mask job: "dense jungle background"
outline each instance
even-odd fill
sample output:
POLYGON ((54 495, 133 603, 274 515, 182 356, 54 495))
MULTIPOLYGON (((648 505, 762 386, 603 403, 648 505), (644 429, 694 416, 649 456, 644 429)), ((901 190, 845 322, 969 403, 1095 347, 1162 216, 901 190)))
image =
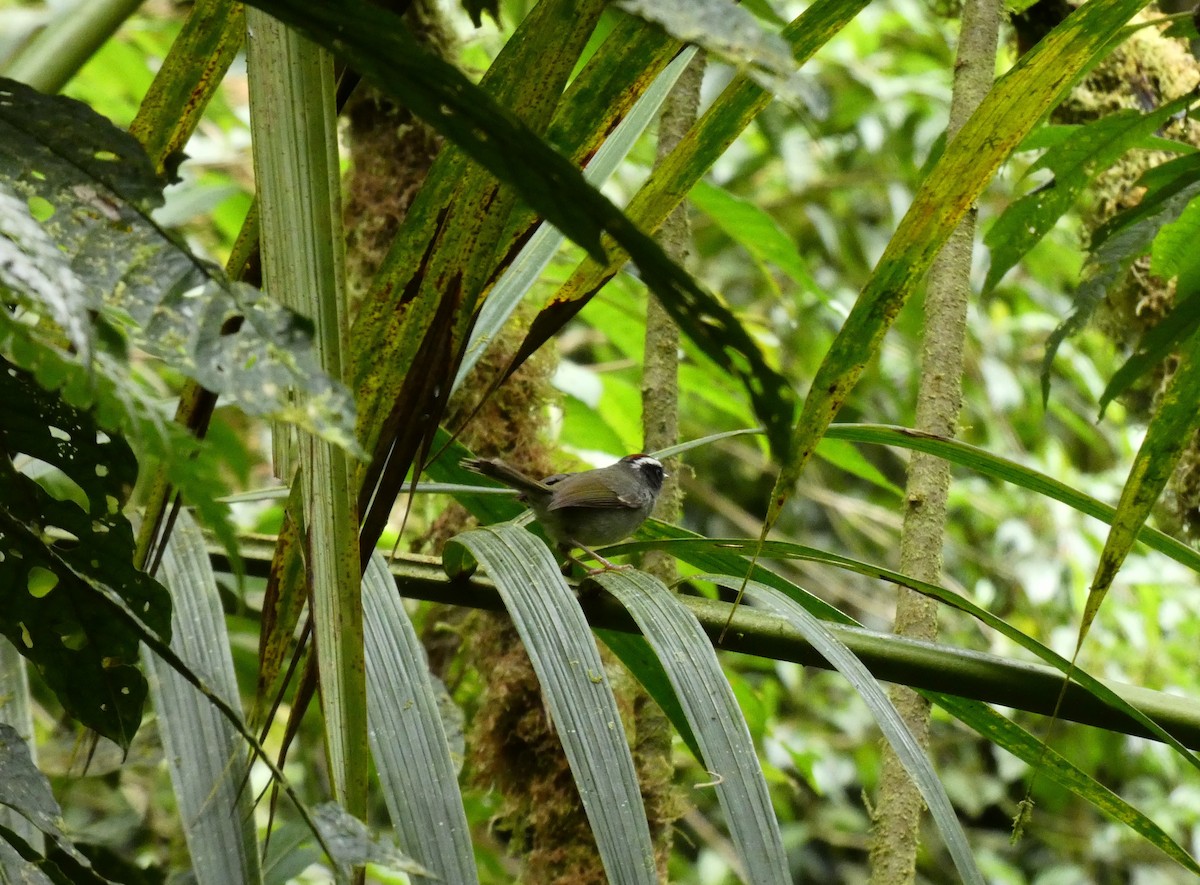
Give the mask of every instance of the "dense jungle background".
POLYGON ((253 0, 0 0, 0 635, 0 881, 25 883, 558 882, 1186 883, 1200 875, 1199 448, 1200 41, 1192 8, 1134 0, 745 2, 253 0), (469 454, 501 458, 534 476, 605 465, 632 451, 657 453, 670 474, 657 512, 629 542, 601 551, 637 569, 564 573, 544 542, 518 524, 522 506, 458 465, 469 454))

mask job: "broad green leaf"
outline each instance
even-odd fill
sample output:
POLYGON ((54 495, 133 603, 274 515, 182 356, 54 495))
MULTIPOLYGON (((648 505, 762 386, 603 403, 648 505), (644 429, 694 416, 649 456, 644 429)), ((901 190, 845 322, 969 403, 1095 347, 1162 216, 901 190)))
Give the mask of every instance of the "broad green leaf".
POLYGON ((1137 185, 1146 189, 1141 201, 1109 218, 1093 235, 1091 245, 1093 249, 1121 229, 1138 224, 1150 217, 1165 213, 1168 218, 1178 217, 1179 207, 1174 207, 1174 212, 1168 211, 1168 204, 1174 204, 1179 194, 1186 191, 1200 180, 1200 153, 1194 153, 1167 161, 1144 172, 1138 180, 1137 185))
POLYGON ((217 454, 211 445, 194 437, 164 415, 156 392, 144 387, 137 378, 131 378, 125 353, 110 354, 102 348, 96 351, 87 367, 62 348, 56 332, 43 324, 33 327, 19 321, 10 312, 0 310, 0 353, 14 365, 31 373, 43 388, 54 391, 73 408, 90 411, 99 428, 124 437, 143 459, 153 461, 164 469, 169 482, 197 512, 204 524, 213 530, 235 557, 237 545, 227 506, 218 499, 227 491, 220 475, 217 454))
POLYGON ((714 788, 723 809, 729 829, 751 883, 786 883, 791 881, 786 854, 762 769, 746 722, 710 642, 697 621, 662 583, 644 572, 609 572, 597 575, 593 580, 618 599, 633 617, 667 673, 701 751, 703 764, 715 782, 714 788))
POLYGON ((105 594, 122 598, 162 638, 170 637, 171 601, 164 587, 132 566, 133 533, 120 509, 136 478, 137 465, 125 440, 102 433, 91 415, 73 409, 53 394, 42 390, 28 375, 0 362, 0 399, 6 404, 0 417, 0 446, 7 456, 0 460, 8 492, 0 509, 2 532, 0 630, 32 664, 71 716, 127 749, 141 722, 147 684, 138 667, 138 636, 113 611, 105 594), (39 460, 57 469, 82 492, 86 505, 53 497, 34 481, 16 472, 9 459, 20 455, 39 460))
POLYGON ((312 864, 320 861, 321 855, 319 848, 312 844, 311 833, 300 823, 285 823, 273 830, 264 861, 263 885, 291 885, 312 864))
POLYGON ((689 191, 688 199, 709 216, 733 239, 744 247, 757 259, 774 265, 784 272, 796 285, 809 292, 816 292, 817 288, 796 245, 768 213, 750 201, 737 197, 725 190, 702 180, 689 191))
POLYGON ((1196 245, 1200 240, 1200 199, 1192 199, 1176 219, 1165 224, 1154 241, 1151 252, 1151 273, 1166 279, 1172 279, 1186 274, 1196 264, 1196 245))
POLYGON ((1102 51, 1127 20, 1145 4, 1140 0, 1116 0, 1085 4, 1069 16, 998 81, 925 178, 869 280, 816 372, 793 435, 788 457, 772 492, 762 533, 764 539, 777 520, 803 468, 880 345, 885 334, 949 236, 1002 163, 1061 95, 1064 86, 1102 51))
POLYGON ((353 406, 345 389, 320 373, 307 346, 305 321, 271 303, 250 286, 229 282, 221 272, 182 249, 150 219, 149 212, 162 202, 163 181, 136 140, 81 103, 66 98, 44 96, 17 82, 0 80, 0 181, 26 201, 49 207, 41 228, 70 259, 73 271, 88 289, 88 299, 103 304, 106 321, 120 328, 141 348, 163 359, 250 414, 278 417, 352 448, 353 406), (225 325, 241 316, 241 327, 229 333, 225 325), (305 393, 298 401, 288 394, 290 387, 305 393))
POLYGON ((532 534, 514 526, 494 526, 461 534, 449 543, 445 557, 447 572, 453 577, 467 568, 462 554, 467 553, 485 569, 496 584, 530 658, 577 785, 607 874, 612 882, 652 884, 657 881, 653 849, 633 763, 609 681, 589 627, 549 548, 532 534))
POLYGON ((1029 175, 1044 169, 1053 173, 1053 180, 1010 205, 988 231, 984 241, 991 250, 991 263, 984 288, 989 291, 1015 263, 1049 232, 1060 217, 1068 211, 1091 180, 1177 113, 1184 111, 1196 100, 1194 95, 1187 95, 1144 114, 1134 110, 1120 110, 1072 130, 1065 140, 1051 147, 1029 169, 1029 175))

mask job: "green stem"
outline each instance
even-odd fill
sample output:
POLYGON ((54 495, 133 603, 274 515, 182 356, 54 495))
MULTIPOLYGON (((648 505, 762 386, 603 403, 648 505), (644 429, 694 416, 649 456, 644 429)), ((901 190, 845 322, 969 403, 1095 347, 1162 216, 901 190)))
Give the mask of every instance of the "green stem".
POLYGON ((63 12, 23 48, 9 63, 4 71, 5 76, 22 81, 44 93, 57 93, 140 6, 142 0, 80 0, 75 6, 63 12))

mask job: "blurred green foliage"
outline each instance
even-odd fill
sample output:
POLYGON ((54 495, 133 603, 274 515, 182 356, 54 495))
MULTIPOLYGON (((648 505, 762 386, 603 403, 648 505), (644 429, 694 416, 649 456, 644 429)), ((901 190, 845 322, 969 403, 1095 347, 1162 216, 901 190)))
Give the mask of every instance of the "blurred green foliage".
MULTIPOLYGON (((954 26, 911 0, 870 4, 805 70, 830 102, 824 117, 775 104, 760 116, 719 162, 695 200, 693 273, 733 305, 774 364, 803 391, 938 151, 948 109, 954 26)), ((1101 500, 1115 502, 1142 431, 1116 402, 1095 422, 1101 395, 1123 358, 1105 338, 1090 329, 1062 344, 1047 406, 1041 404, 1039 373, 1047 337, 1066 315, 1083 265, 1078 219, 1069 213, 988 294, 972 296, 960 438, 1049 474, 1101 500)), ((784 834, 805 881, 863 881, 870 819, 862 798, 875 788, 880 752, 878 733, 863 703, 839 676, 758 658, 729 655, 726 669, 764 760, 784 834)), ((1002 883, 1185 882, 1188 877, 1122 825, 1100 818, 1090 806, 1042 778, 1034 786, 1034 820, 1016 846, 1008 840, 1011 819, 1029 781, 1029 770, 946 716, 935 715, 931 749, 937 770, 966 822, 985 876, 1002 883)), ((1066 656, 1072 650, 1090 576, 1107 533, 1105 526, 1054 502, 959 471, 951 489, 944 582, 1066 656)), ((594 299, 560 341, 557 442, 567 453, 616 455, 641 448, 639 387, 645 292, 637 278, 623 273, 594 299)), ((1196 575, 1155 553, 1133 551, 1084 648, 1079 664, 1096 676, 1200 697, 1195 657, 1200 631, 1193 601, 1196 575)), ((65 731, 45 716, 37 725, 68 825, 81 838, 165 865, 180 843, 161 766, 143 762, 138 748, 155 740, 145 729, 121 770, 101 756, 84 779, 65 731)), ((895 567, 905 454, 863 446, 855 454, 831 449, 811 465, 776 531, 806 544, 895 567)), ((250 165, 244 76, 235 68, 196 135, 159 219, 212 259, 225 260, 250 200, 250 165)), ((1175 755, 1157 743, 1064 723, 1053 738, 1056 749, 1136 805, 1194 853, 1200 850, 1200 785, 1175 755)), ((709 537, 756 536, 774 476, 759 438, 741 437, 689 452, 685 524, 709 537)), ((121 124, 128 124, 178 26, 179 10, 162 3, 136 15, 84 68, 66 91, 121 124)), ((919 365, 920 296, 905 309, 840 419, 911 426, 919 365)), ((679 778, 695 811, 680 821, 671 881, 709 885, 733 881, 721 836, 708 825, 717 813, 704 771, 678 746, 679 778)), ((681 432, 684 439, 750 426, 754 420, 740 385, 686 342, 681 377, 681 432)), ((817 564, 783 563, 779 570, 872 628, 890 627, 893 588, 817 564)), ((220 410, 209 437, 244 488, 270 486, 262 429, 242 416, 220 410)), ((250 581, 227 593, 235 661, 243 688, 253 690, 261 587, 250 581)), ((464 789, 483 882, 509 882, 501 836, 487 830, 496 797, 478 788, 464 789)), ((464 41, 460 62, 472 74, 484 68, 527 4, 500 3, 500 30, 488 19, 464 41)), ((978 204, 983 234, 1027 185, 1020 180, 1037 153, 1018 153, 978 204)), ((1015 647, 951 611, 941 616, 946 643, 1015 656, 1015 647)), ((607 190, 626 199, 649 172, 654 145, 650 134, 607 190)), ((294 757, 292 778, 313 801, 322 796, 325 759, 294 757)), ((234 507, 246 529, 277 530, 282 506, 269 501, 234 507)), ((930 837, 919 867, 924 882, 956 881, 938 839, 930 837)), ((549 295, 576 265, 581 251, 567 245, 547 272, 537 292, 549 295)), ((409 518, 418 531, 437 518, 443 503, 422 499, 409 518)), ((469 714, 478 701, 478 682, 461 679, 456 699, 469 714)), ((713 62, 704 94, 709 99, 732 72, 713 62)), ((982 292, 988 260, 978 249, 972 291, 982 292)), ((1044 719, 1016 713, 1016 720, 1040 736, 1044 719)), ((320 747, 315 724, 306 720, 302 746, 320 747)), ((799 4, 774 3, 785 20, 799 4)))

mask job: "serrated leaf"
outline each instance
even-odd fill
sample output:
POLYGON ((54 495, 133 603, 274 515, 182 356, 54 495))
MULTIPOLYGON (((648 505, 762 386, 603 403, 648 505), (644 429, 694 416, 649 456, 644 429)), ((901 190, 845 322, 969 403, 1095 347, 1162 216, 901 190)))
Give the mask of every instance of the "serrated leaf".
POLYGON ((163 181, 137 141, 82 103, 58 96, 45 96, 16 81, 0 80, 0 182, 28 201, 42 200, 50 214, 40 223, 48 236, 70 259, 72 270, 112 323, 121 327, 139 347, 161 358, 250 414, 279 417, 349 448, 353 448, 353 404, 344 388, 320 372, 312 352, 306 321, 276 305, 249 286, 229 282, 219 268, 201 262, 176 243, 151 220, 149 213, 162 203, 163 181), (293 388, 303 393, 298 404, 288 391, 293 388))

